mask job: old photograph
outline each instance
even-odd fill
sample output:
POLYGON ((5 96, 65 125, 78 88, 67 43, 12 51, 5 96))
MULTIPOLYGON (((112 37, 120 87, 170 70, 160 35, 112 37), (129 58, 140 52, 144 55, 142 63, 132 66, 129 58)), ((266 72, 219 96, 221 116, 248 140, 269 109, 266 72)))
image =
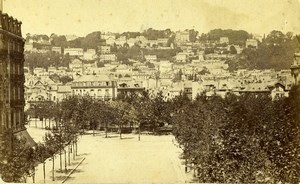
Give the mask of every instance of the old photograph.
POLYGON ((227 183, 300 184, 300 0, 0 0, 0 183, 107 184, 140 184, 227 183))

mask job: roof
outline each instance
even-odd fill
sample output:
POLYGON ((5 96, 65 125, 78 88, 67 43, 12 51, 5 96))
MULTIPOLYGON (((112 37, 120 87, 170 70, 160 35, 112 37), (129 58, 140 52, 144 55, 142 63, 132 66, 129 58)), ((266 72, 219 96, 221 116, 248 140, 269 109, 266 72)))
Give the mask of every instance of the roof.
POLYGON ((67 93, 65 92, 70 93, 71 93, 71 86, 67 85, 61 85, 63 86, 58 86, 57 92, 60 93, 67 93))
POLYGON ((111 81, 111 79, 106 75, 84 75, 73 81, 74 82, 89 82, 104 81, 111 81))
POLYGON ((252 92, 259 91, 261 92, 266 91, 270 91, 270 90, 266 84, 262 83, 250 83, 252 84, 247 84, 244 90, 241 91, 248 91, 246 92, 254 91, 252 92))

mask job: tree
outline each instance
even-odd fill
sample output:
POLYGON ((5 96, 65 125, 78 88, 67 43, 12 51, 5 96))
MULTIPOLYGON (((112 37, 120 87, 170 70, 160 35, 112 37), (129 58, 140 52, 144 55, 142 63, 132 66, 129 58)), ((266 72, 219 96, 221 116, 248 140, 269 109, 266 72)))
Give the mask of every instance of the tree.
POLYGON ((26 140, 22 139, 19 139, 10 133, 13 130, 7 130, 7 132, 3 132, 1 136, 0 160, 0 170, 1 178, 6 182, 22 182, 26 183, 27 177, 34 173, 35 163, 34 152, 33 148, 32 148, 25 144, 26 140))
POLYGON ((54 46, 59 47, 63 47, 63 48, 67 47, 68 43, 66 37, 63 35, 57 36, 59 35, 54 34, 52 35, 51 36, 52 41, 51 39, 51 45, 54 46))
POLYGON ((230 54, 237 54, 237 52, 236 48, 232 45, 231 47, 230 45, 230 54))
POLYGON ((60 83, 61 81, 64 86, 65 84, 70 82, 73 81, 73 78, 69 76, 61 76, 59 80, 60 80, 60 83))
POLYGON ((199 32, 194 30, 194 29, 190 29, 192 30, 189 30, 189 38, 190 42, 195 42, 197 39, 198 33, 199 32))

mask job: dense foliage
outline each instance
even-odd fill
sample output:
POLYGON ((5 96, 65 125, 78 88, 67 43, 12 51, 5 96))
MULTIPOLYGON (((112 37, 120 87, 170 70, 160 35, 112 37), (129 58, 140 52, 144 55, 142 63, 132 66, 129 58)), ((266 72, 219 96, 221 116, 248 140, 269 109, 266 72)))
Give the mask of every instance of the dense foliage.
POLYGON ((31 72, 33 68, 39 67, 43 68, 47 68, 51 66, 58 67, 68 67, 71 60, 68 54, 67 55, 63 55, 58 53, 52 52, 48 52, 46 53, 25 53, 25 61, 24 65, 28 67, 30 67, 29 68, 31 72))
POLYGON ((251 94, 240 96, 228 95, 225 99, 215 96, 211 97, 199 96, 196 101, 181 104, 176 110, 173 119, 173 132, 184 151, 183 157, 186 159, 186 164, 195 171, 195 175, 199 182, 246 183, 276 183, 280 182, 289 183, 298 183, 300 179, 299 171, 300 167, 300 119, 299 115, 300 107, 300 88, 291 90, 290 97, 272 101, 270 97, 265 95, 255 95, 251 94))
POLYGON ((250 38, 250 34, 247 32, 243 30, 236 30, 228 29, 224 30, 220 29, 215 29, 210 31, 206 34, 202 33, 199 39, 201 40, 199 41, 206 42, 208 41, 213 42, 217 42, 219 41, 221 37, 228 37, 229 41, 229 44, 242 45, 240 46, 244 45, 247 39, 250 38))

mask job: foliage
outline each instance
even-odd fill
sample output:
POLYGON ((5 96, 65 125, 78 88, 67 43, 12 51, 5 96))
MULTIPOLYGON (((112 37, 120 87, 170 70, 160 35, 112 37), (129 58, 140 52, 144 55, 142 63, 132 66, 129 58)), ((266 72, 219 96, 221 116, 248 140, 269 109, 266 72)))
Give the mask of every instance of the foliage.
POLYGON ((275 183, 282 182, 295 183, 299 182, 299 174, 297 171, 300 165, 299 152, 300 154, 299 137, 300 129, 298 112, 300 103, 299 96, 299 87, 291 93, 290 97, 281 99, 273 102, 270 97, 265 95, 257 95, 249 94, 240 96, 228 95, 225 99, 215 96, 210 97, 202 96, 197 97, 197 100, 192 102, 185 100, 178 104, 173 117, 173 132, 177 140, 184 150, 184 156, 187 160, 187 164, 196 171, 199 182, 246 183, 255 183, 259 182, 268 183, 275 183))
POLYGON ((25 66, 29 67, 30 71, 37 67, 46 68, 51 67, 49 66, 60 67, 68 67, 70 62, 71 62, 69 55, 63 55, 55 52, 39 53, 32 53, 26 52, 25 55, 25 66))
POLYGON ((201 40, 204 42, 208 41, 213 42, 218 42, 220 39, 220 37, 228 37, 229 41, 230 44, 241 45, 241 46, 245 44, 246 40, 251 37, 250 36, 249 33, 243 30, 236 30, 228 29, 224 30, 220 29, 215 29, 210 31, 206 34, 202 34, 200 37, 200 41, 201 40))
POLYGON ((26 178, 31 175, 34 169, 35 163, 34 153, 34 149, 30 147, 25 144, 26 141, 23 139, 19 139, 13 135, 7 132, 2 135, 2 139, 0 151, 0 170, 1 178, 6 182, 26 182, 26 178))

